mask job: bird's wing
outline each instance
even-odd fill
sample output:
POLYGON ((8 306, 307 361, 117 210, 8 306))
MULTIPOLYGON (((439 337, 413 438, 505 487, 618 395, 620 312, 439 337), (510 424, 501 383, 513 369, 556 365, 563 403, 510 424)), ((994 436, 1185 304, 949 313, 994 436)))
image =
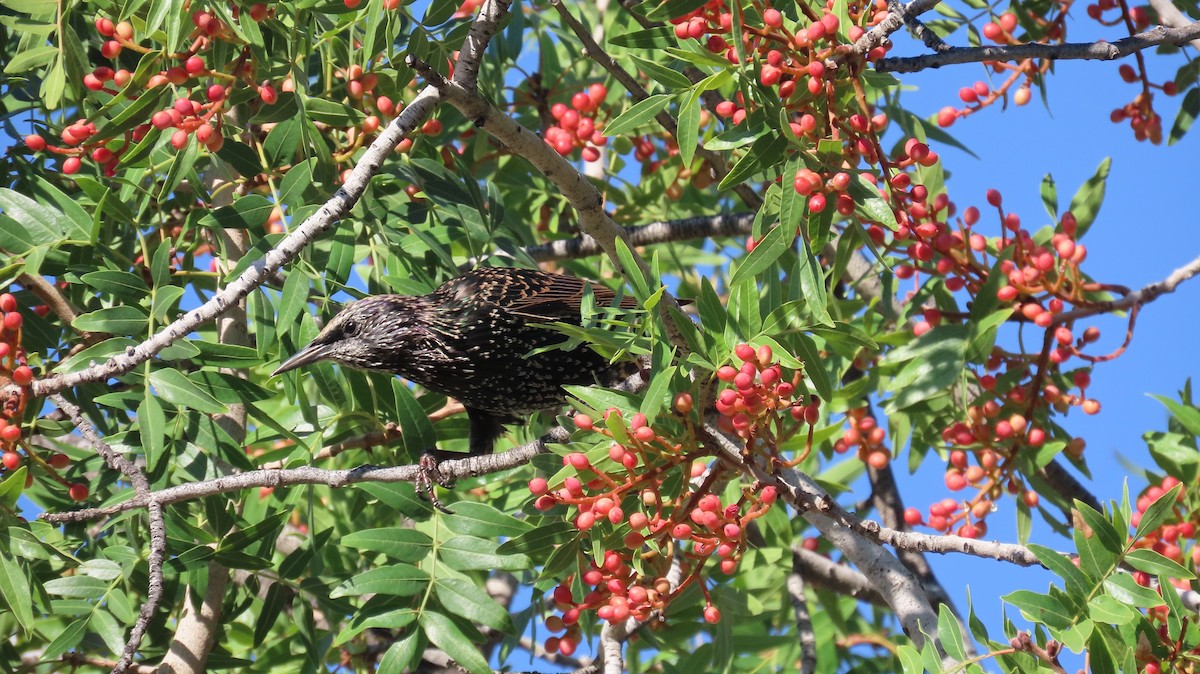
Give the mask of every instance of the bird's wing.
MULTIPOLYGON (((477 289, 485 299, 504 308, 508 312, 531 322, 579 322, 585 284, 591 287, 597 306, 610 306, 616 294, 607 287, 576 277, 522 269, 507 269, 500 272, 481 269, 471 273, 480 275, 477 289)), ((620 306, 626 309, 637 308, 636 299, 627 296, 622 298, 620 306)))

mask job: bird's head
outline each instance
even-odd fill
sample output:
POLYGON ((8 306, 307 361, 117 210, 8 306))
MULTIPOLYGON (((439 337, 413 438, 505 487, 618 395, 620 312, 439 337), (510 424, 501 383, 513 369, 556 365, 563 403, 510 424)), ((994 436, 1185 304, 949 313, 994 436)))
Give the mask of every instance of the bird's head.
POLYGON ((358 369, 369 369, 401 372, 404 364, 398 360, 411 356, 413 345, 420 331, 414 318, 416 298, 398 295, 381 295, 366 298, 349 304, 326 325, 313 341, 282 363, 272 374, 275 375, 323 360, 329 360, 358 369))

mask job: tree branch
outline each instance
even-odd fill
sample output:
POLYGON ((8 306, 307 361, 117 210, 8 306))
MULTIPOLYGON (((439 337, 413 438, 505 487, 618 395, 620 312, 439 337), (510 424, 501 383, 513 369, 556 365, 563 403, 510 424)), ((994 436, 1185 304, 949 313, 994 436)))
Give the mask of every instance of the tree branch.
POLYGON ((816 653, 816 642, 805 589, 805 583, 801 566, 793 556, 793 567, 786 579, 786 588, 793 607, 793 612, 801 651, 800 662, 800 674, 810 674, 815 671, 817 662, 816 653))
POLYGON ((1111 42, 1047 44, 1035 43, 974 47, 951 47, 936 53, 912 57, 896 57, 880 59, 873 64, 878 72, 907 73, 956 64, 997 61, 1001 62, 1031 59, 1064 60, 1114 60, 1148 48, 1160 45, 1180 45, 1200 38, 1200 22, 1194 22, 1179 28, 1160 26, 1144 32, 1111 42))
MULTIPOLYGON (((699 216, 677 220, 661 221, 640 225, 623 227, 626 241, 632 246, 638 246, 700 238, 716 238, 750 234, 754 218, 754 213, 737 213, 711 216, 699 216)), ((578 237, 524 247, 524 252, 537 261, 574 259, 592 256, 602 252, 599 243, 587 234, 578 237)))
POLYGON ((125 475, 133 486, 138 498, 144 499, 148 513, 150 537, 148 563, 148 585, 146 602, 141 606, 122 653, 112 668, 113 674, 123 674, 132 664, 134 655, 139 647, 162 597, 163 591, 163 567, 166 549, 166 525, 161 503, 153 497, 147 478, 141 469, 116 451, 101 438, 93 425, 82 414, 80 408, 56 393, 51 399, 71 420, 81 435, 104 460, 109 466, 125 475))
MULTIPOLYGON (((57 524, 92 520, 143 507, 152 502, 164 505, 193 500, 217 494, 259 487, 283 487, 303 484, 322 485, 337 488, 365 482, 416 482, 422 469, 416 464, 385 467, 365 465, 351 469, 331 470, 308 466, 288 469, 263 469, 170 487, 134 496, 127 501, 107 506, 56 513, 43 513, 39 518, 57 524)), ((448 478, 453 479, 494 473, 524 465, 535 455, 546 451, 545 444, 566 442, 570 435, 565 428, 558 426, 551 429, 538 440, 499 454, 473 456, 440 462, 437 469, 448 478)))

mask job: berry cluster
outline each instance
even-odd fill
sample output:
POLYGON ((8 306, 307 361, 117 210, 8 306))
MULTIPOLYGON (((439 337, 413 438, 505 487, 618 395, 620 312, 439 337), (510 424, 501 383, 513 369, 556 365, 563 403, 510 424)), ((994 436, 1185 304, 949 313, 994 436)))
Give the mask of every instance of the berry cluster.
POLYGON ((607 88, 602 83, 591 84, 587 90, 578 92, 572 96, 570 105, 556 102, 551 108, 551 114, 556 123, 548 127, 544 134, 545 141, 561 155, 567 156, 576 148, 582 148, 581 155, 584 161, 593 162, 599 160, 601 155, 599 148, 607 144, 607 137, 603 135, 595 120, 596 112, 607 96, 607 88))
MULTIPOLYGON (((114 176, 121 157, 153 129, 164 132, 174 128, 170 142, 176 150, 185 147, 192 135, 211 152, 219 151, 224 142, 222 115, 234 86, 240 82, 256 90, 264 103, 274 103, 278 94, 269 82, 254 83, 254 66, 246 49, 240 49, 234 61, 217 67, 204 56, 219 41, 238 43, 238 38, 222 20, 201 8, 191 14, 193 29, 188 38, 190 47, 185 51, 167 55, 174 63, 138 82, 128 69, 100 65, 83 77, 84 86, 91 91, 132 98, 149 94, 159 86, 196 87, 196 101, 187 95, 177 98, 170 107, 153 113, 148 119, 125 132, 122 140, 101 137, 93 141, 96 131, 95 122, 80 120, 62 130, 63 147, 49 146, 40 135, 30 135, 24 140, 31 151, 47 150, 67 157, 62 166, 63 174, 74 174, 80 170, 83 158, 90 158, 98 164, 106 176, 114 176)), ((102 15, 93 22, 97 33, 104 41, 100 50, 102 56, 117 62, 125 50, 150 55, 154 50, 138 43, 133 25, 126 21, 116 23, 102 15)), ((252 21, 266 20, 272 10, 263 3, 256 3, 246 12, 252 21)), ((232 10, 235 18, 241 14, 236 5, 232 10)))
MULTIPOLYGON (((910 260, 894 268, 900 279, 916 279, 922 271, 940 279, 949 291, 964 291, 974 299, 984 292, 995 293, 990 301, 1012 309, 1013 320, 1043 329, 1045 347, 1035 355, 1009 353, 996 347, 974 375, 979 394, 966 411, 966 417, 948 424, 940 431, 950 458, 945 483, 951 492, 973 487, 979 494, 960 505, 950 500, 931 505, 928 526, 944 532, 957 525, 959 535, 980 534, 981 520, 994 509, 994 501, 1004 492, 1019 494, 1027 507, 1037 506, 1038 494, 1025 488, 1015 472, 1015 457, 1023 448, 1040 449, 1049 439, 1045 417, 1077 407, 1089 415, 1100 412, 1100 403, 1086 394, 1092 380, 1089 367, 1064 373, 1063 366, 1074 357, 1092 363, 1111 357, 1086 354, 1085 348, 1100 338, 1099 330, 1091 326, 1079 333, 1060 319, 1069 309, 1090 307, 1096 294, 1107 287, 1089 281, 1079 267, 1087 258, 1086 246, 1077 242, 1078 224, 1070 212, 1064 214, 1049 240, 1037 239, 1022 227, 1018 214, 1004 211, 1001 193, 989 189, 987 199, 1001 223, 1001 237, 988 238, 974 230, 982 217, 978 208, 967 207, 953 232, 945 222, 920 224, 913 232, 918 242, 901 247, 901 233, 896 234, 890 247, 910 260)), ((911 328, 917 338, 948 321, 962 322, 967 316, 947 314, 935 306, 926 306, 911 328)), ((1080 460, 1085 446, 1081 438, 1067 440, 1063 452, 1071 459, 1080 460)), ((923 522, 920 512, 912 508, 905 518, 910 525, 923 522)))
MULTIPOLYGON (((11 293, 2 293, 0 297, 0 466, 7 474, 17 470, 24 464, 23 453, 34 463, 45 469, 49 475, 68 488, 68 494, 73 500, 82 501, 88 497, 88 486, 82 483, 69 483, 55 471, 70 466, 70 457, 56 452, 45 458, 40 456, 23 440, 21 424, 30 396, 29 388, 35 377, 21 345, 21 334, 24 318, 20 312, 17 299, 11 293)), ((27 472, 25 487, 32 485, 33 473, 27 472)), ((43 305, 34 308, 35 312, 44 315, 48 309, 43 305)))
MULTIPOLYGON (((680 392, 672 404, 677 417, 652 424, 639 412, 627 419, 619 409, 608 409, 600 422, 584 411, 574 415, 575 427, 607 439, 590 452, 571 452, 563 457, 564 470, 554 482, 538 476, 528 483, 538 511, 548 511, 565 506, 574 510, 574 526, 601 546, 598 556, 581 561, 581 569, 555 588, 554 599, 560 614, 546 620, 551 631, 567 630, 565 635, 550 638, 545 645, 549 652, 571 653, 579 640, 578 620, 582 611, 594 610, 599 618, 615 624, 631 618, 643 621, 664 608, 688 586, 695 583, 709 596, 702 569, 714 557, 722 574, 734 574, 746 548, 746 528, 750 522, 765 514, 778 498, 775 487, 755 485, 721 495, 716 492, 726 471, 721 464, 701 460, 706 452, 696 438, 692 416, 695 406, 691 393, 680 392)), ((735 385, 719 392, 720 428, 745 440, 746 451, 765 453, 778 460, 780 447, 802 424, 814 422, 820 414, 817 400, 804 405, 792 400, 796 384, 787 381, 769 346, 756 349, 743 343, 735 349, 743 367, 722 366, 717 378, 735 385)), ((703 618, 717 623, 721 612, 708 599, 703 618)))

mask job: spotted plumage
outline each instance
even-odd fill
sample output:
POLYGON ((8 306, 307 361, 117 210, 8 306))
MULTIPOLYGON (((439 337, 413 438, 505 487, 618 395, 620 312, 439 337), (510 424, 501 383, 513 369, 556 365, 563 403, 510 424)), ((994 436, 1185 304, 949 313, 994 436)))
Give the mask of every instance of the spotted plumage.
MULTIPOLYGON (((610 289, 574 277, 516 268, 480 268, 451 279, 427 296, 374 295, 350 304, 332 319, 312 342, 281 365, 276 374, 321 360, 330 360, 355 368, 392 372, 462 402, 470 418, 470 453, 490 452, 505 423, 513 423, 534 412, 563 404, 565 396, 563 384, 610 384, 631 368, 623 364, 614 365, 586 345, 572 350, 552 349, 527 356, 535 349, 562 343, 567 337, 543 325, 555 322, 579 324, 585 283, 592 288, 598 307, 611 304, 615 296, 610 289)), ((629 309, 635 305, 626 298, 621 305, 629 309)))

